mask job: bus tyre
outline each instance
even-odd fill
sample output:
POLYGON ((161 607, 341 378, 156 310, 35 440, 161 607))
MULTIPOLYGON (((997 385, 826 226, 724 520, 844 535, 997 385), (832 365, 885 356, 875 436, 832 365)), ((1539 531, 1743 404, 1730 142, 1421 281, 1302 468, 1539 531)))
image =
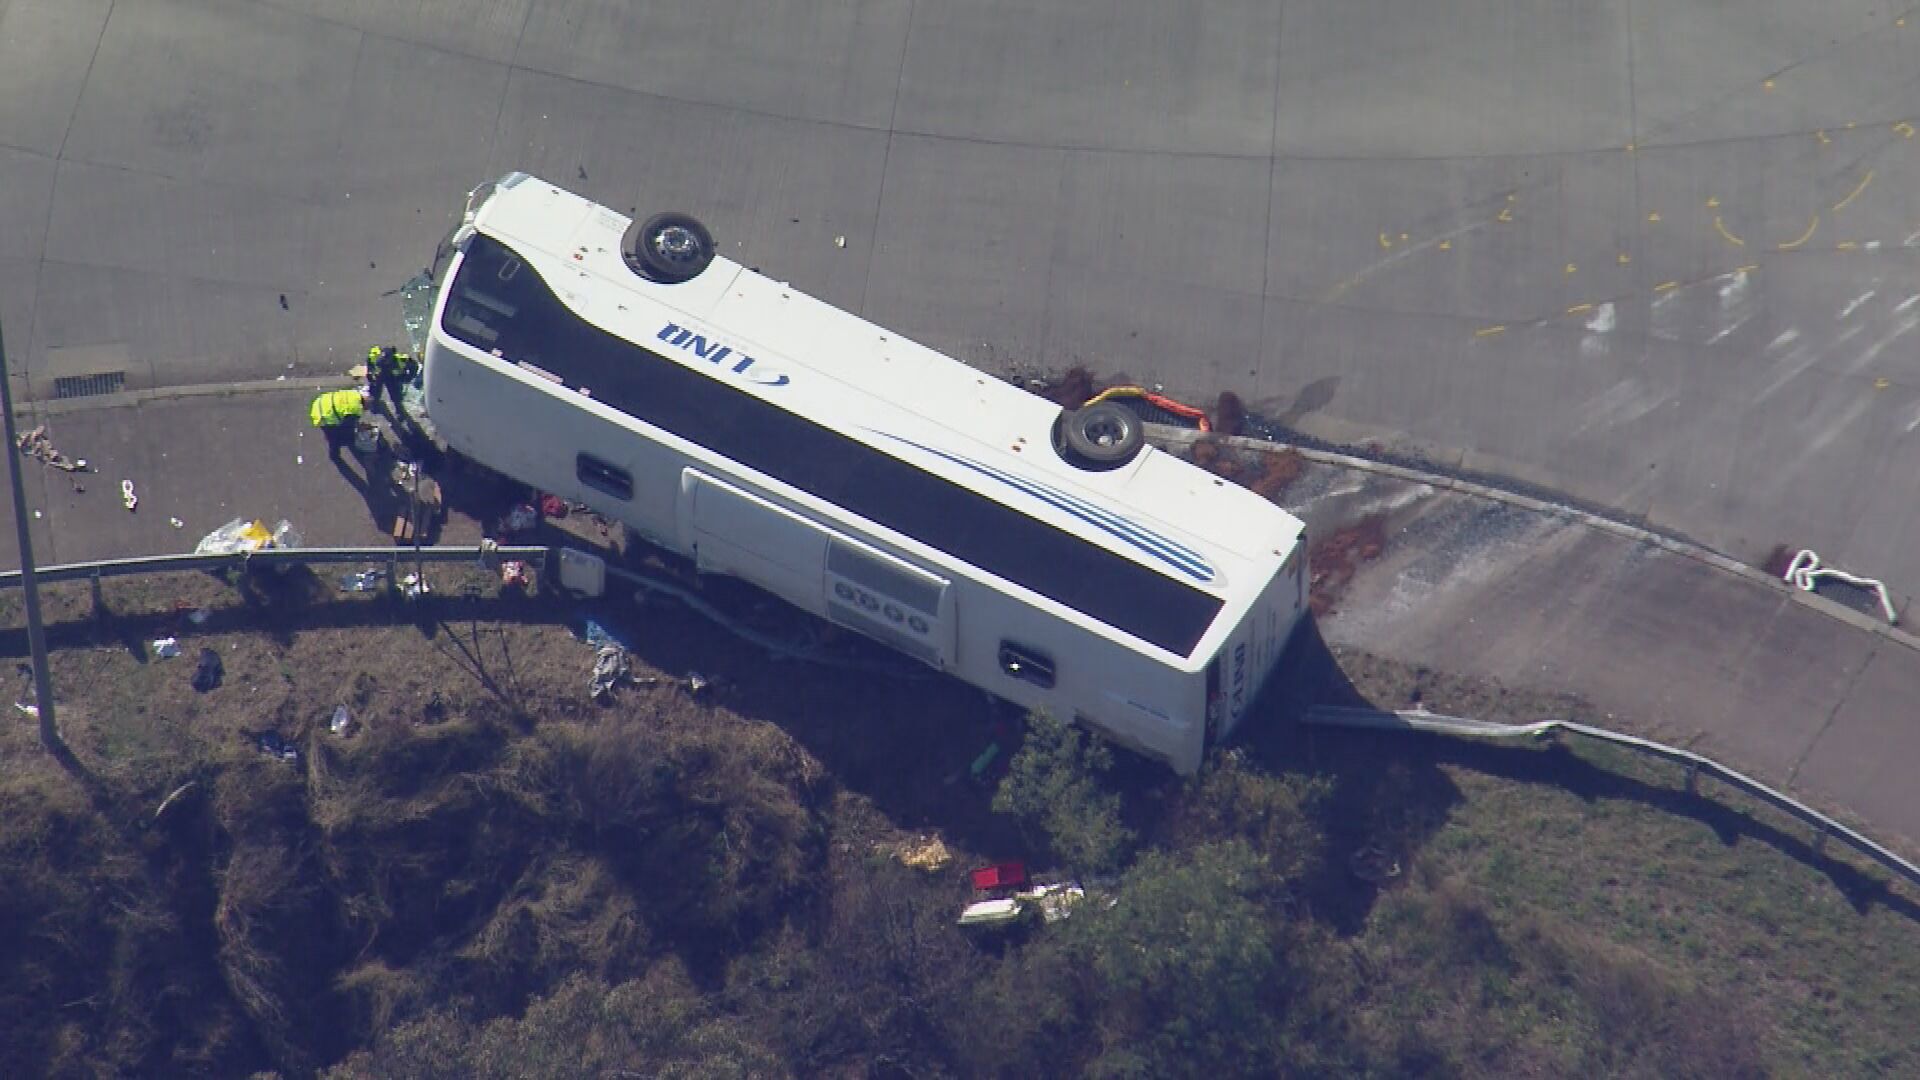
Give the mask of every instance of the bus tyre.
POLYGON ((664 284, 678 284, 698 276, 712 261, 715 252, 712 234, 703 224, 688 214, 677 212, 665 212, 629 226, 622 242, 623 255, 630 269, 650 280, 664 284))
POLYGON ((1101 402, 1089 407, 1063 412, 1061 435, 1070 460, 1084 467, 1094 469, 1112 469, 1130 462, 1145 445, 1144 427, 1138 415, 1125 406, 1114 402, 1101 402))

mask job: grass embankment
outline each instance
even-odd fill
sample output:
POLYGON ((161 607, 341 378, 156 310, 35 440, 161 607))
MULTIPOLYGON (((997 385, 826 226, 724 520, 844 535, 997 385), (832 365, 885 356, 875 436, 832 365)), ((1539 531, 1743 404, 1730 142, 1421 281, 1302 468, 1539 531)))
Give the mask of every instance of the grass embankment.
POLYGON ((1502 719, 1582 715, 1580 703, 1509 691, 1300 644, 1287 683, 1244 745, 1188 784, 1054 730, 1028 743, 1001 794, 966 780, 966 765, 994 735, 977 693, 935 679, 904 683, 770 663, 676 608, 628 615, 640 677, 605 708, 586 700, 591 650, 566 632, 562 607, 447 589, 429 606, 295 588, 250 605, 203 576, 108 586, 116 619, 95 627, 82 589, 51 590, 62 726, 98 785, 85 792, 41 754, 24 719, 0 732, 0 923, 19 929, 0 946, 0 1046, 22 1075, 332 1073, 337 1076, 874 1075, 1897 1075, 1920 1072, 1920 921, 1912 901, 1733 796, 1688 797, 1679 774, 1607 751, 1470 747, 1407 737, 1305 731, 1286 722, 1300 699, 1361 697, 1502 719), (1116 871, 1067 922, 1000 937, 969 937, 954 926, 970 864, 1018 856, 1116 871), (1348 857, 1365 844, 1385 849, 1405 871, 1380 888, 1355 878, 1348 857), (933 873, 903 866, 899 851, 937 834, 957 855, 933 873), (224 657, 225 681, 206 695, 187 686, 199 647, 224 657), (140 644, 173 631, 187 648, 180 659, 136 658, 140 644), (298 763, 260 752, 266 730, 300 750, 298 763), (326 721, 344 703, 359 730, 336 738, 326 721), (691 693, 690 669, 715 687, 691 693))

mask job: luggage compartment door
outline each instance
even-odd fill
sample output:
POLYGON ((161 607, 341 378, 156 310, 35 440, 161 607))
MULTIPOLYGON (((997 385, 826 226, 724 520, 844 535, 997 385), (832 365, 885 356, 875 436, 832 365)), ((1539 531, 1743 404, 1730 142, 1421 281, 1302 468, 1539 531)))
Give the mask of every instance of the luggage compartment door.
POLYGON ((681 545, 692 554, 700 572, 726 574, 758 585, 810 612, 826 616, 824 569, 829 535, 828 531, 774 504, 689 467, 682 472, 678 520, 681 545))

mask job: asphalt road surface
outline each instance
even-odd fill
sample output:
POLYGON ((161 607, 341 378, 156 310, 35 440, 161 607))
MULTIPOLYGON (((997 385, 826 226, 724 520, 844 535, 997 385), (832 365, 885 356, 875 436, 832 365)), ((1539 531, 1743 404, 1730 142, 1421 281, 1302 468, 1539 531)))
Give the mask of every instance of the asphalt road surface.
POLYGON ((469 186, 523 168, 624 210, 688 209, 708 221, 731 256, 973 363, 1122 372, 1200 402, 1231 388, 1267 415, 1322 438, 1380 442, 1572 494, 1755 561, 1776 544, 1816 548, 1827 563, 1885 578, 1905 598, 1920 589, 1920 312, 1920 12, 1876 0, 1413 2, 1409 0, 687 0, 0 0, 0 308, 22 397, 335 373, 399 328, 393 291, 423 267, 469 186))

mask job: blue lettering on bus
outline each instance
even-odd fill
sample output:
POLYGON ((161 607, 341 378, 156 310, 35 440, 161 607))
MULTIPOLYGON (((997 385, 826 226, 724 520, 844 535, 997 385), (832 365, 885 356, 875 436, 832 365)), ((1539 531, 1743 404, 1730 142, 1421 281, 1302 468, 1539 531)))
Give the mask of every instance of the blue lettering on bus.
POLYGON ((717 365, 721 364, 731 357, 735 358, 730 367, 731 371, 761 385, 772 387, 786 386, 791 380, 788 375, 757 367, 756 359, 678 325, 669 321, 656 335, 657 339, 691 353, 701 359, 717 365))

